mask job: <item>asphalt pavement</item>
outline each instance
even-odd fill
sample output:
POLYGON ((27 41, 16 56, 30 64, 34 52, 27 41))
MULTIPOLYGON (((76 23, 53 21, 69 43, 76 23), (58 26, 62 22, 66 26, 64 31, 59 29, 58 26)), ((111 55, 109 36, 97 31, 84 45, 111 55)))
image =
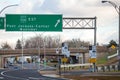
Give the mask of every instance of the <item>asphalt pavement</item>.
POLYGON ((24 64, 23 67, 24 67, 22 70, 21 65, 22 64, 18 64, 18 65, 9 66, 8 68, 4 69, 0 69, 0 80, 66 80, 72 79, 77 80, 81 79, 82 80, 91 80, 91 76, 92 78, 92 80, 100 80, 104 78, 104 80, 107 80, 112 79, 119 80, 120 78, 120 72, 94 72, 94 73, 87 70, 85 71, 86 70, 81 71, 83 70, 77 71, 79 70, 75 71, 62 71, 61 74, 61 79, 59 76, 55 77, 57 75, 58 75, 56 71, 55 69, 54 71, 54 67, 47 66, 41 65, 40 67, 41 71, 38 70, 38 66, 37 66, 34 64, 24 64), (63 78, 64 76, 64 79, 63 78), (70 79, 67 79, 68 78, 70 79), (110 79, 107 79, 108 78, 110 79))
POLYGON ((37 70, 38 69, 26 69, 20 70, 22 69, 18 70, 10 70, 0 69, 0 74, 1 72, 0 76, 0 80, 66 80, 68 79, 63 79, 59 78, 49 77, 41 75, 37 70))
MULTIPOLYGON (((7 66, 9 67, 5 69, 0 69, 0 80, 66 80, 68 79, 64 79, 56 77, 50 77, 42 75, 38 69, 38 65, 37 67, 36 64, 32 63, 30 64, 23 64, 23 70, 21 64, 16 64, 11 66, 7 66)), ((47 69, 49 70, 54 69, 53 67, 41 65, 40 68, 40 69, 44 70, 48 70, 47 69)))

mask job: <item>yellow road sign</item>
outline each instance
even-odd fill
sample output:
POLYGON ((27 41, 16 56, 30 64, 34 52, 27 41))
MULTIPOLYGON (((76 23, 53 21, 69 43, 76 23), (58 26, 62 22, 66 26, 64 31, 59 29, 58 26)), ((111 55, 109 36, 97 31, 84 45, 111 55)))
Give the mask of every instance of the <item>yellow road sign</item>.
POLYGON ((66 63, 68 59, 66 58, 62 58, 62 62, 66 63))
POLYGON ((117 47, 113 45, 112 44, 111 48, 114 49, 117 47))
POLYGON ((90 58, 89 61, 91 63, 95 63, 97 61, 96 58, 90 58))

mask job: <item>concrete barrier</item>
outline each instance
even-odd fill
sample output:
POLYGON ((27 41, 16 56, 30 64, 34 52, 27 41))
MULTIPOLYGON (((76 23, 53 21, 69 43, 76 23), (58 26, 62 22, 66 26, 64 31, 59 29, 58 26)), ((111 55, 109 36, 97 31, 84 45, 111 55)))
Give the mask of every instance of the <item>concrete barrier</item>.
POLYGON ((98 72, 109 72, 118 71, 118 65, 108 65, 106 66, 99 66, 98 68, 98 72))
MULTIPOLYGON (((104 66, 96 66, 96 72, 109 72, 118 71, 118 65, 108 65, 104 66)), ((61 65, 61 69, 62 67, 65 71, 65 68, 70 70, 71 69, 75 68, 76 67, 88 66, 89 67, 94 65, 91 63, 86 63, 84 64, 69 64, 61 65)))

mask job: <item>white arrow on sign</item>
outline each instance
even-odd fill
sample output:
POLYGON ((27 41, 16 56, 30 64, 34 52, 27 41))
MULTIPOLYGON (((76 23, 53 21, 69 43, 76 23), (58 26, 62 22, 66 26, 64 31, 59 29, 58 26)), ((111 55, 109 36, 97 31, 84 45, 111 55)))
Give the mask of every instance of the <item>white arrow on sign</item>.
POLYGON ((60 19, 58 19, 55 25, 56 28, 57 26, 60 22, 60 19))

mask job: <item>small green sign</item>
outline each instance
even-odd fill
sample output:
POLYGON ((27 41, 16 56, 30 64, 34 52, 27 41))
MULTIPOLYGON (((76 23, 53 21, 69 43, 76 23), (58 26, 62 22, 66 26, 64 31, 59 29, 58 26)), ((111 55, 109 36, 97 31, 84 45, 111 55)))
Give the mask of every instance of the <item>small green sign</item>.
POLYGON ((41 15, 37 14, 6 14, 6 31, 62 31, 62 15, 58 14, 45 14, 41 15))
POLYGON ((4 29, 4 17, 0 17, 0 29, 4 29))

